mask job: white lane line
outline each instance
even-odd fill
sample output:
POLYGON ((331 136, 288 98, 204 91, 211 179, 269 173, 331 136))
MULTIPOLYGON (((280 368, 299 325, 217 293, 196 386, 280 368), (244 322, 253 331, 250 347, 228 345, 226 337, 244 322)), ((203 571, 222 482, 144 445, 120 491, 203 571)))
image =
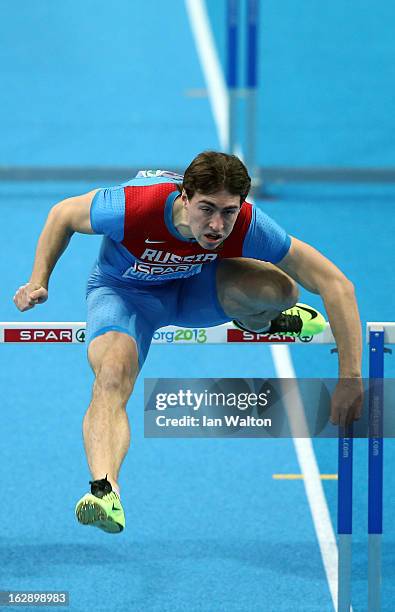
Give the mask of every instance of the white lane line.
MULTIPOLYGON (((337 574, 338 552, 335 536, 325 496, 322 485, 311 439, 292 438, 301 472, 304 476, 304 485, 315 529, 331 595, 335 611, 337 608, 337 574)), ((206 82, 211 106, 217 129, 219 139, 222 149, 226 151, 229 139, 228 126, 228 97, 225 82, 217 54, 204 0, 185 0, 186 8, 206 82)), ((278 378, 296 378, 289 347, 284 346, 272 346, 271 351, 278 378)), ((298 390, 291 405, 287 405, 288 416, 290 420, 291 432, 293 419, 297 415, 299 431, 301 423, 305 422, 305 413, 298 390)))
POLYGON ((212 31, 210 25, 204 0, 185 0, 186 11, 188 15, 190 26, 193 34, 198 55, 205 78, 208 94, 217 131, 221 150, 228 150, 228 116, 229 108, 227 88, 216 49, 212 31))
MULTIPOLYGON (((300 469, 304 477, 303 481, 319 545, 333 603, 335 610, 337 609, 337 588, 338 552, 336 540, 330 516, 311 439, 292 437, 300 469)), ((285 406, 290 425, 291 432, 301 431, 301 427, 308 432, 308 426, 306 421, 304 408, 297 384, 295 372, 289 348, 281 345, 270 347, 277 375, 281 379, 296 379, 291 393, 289 387, 284 395, 285 406)))

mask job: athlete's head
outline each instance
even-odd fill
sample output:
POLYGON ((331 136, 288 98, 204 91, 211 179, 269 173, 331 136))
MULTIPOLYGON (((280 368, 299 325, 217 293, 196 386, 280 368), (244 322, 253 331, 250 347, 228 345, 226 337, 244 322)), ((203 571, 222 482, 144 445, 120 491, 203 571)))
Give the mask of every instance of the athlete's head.
POLYGON ((182 198, 187 218, 187 222, 194 237, 200 245, 207 249, 215 249, 223 242, 232 231, 242 204, 247 196, 251 185, 251 181, 246 168, 238 157, 219 152, 207 151, 198 155, 186 169, 182 186, 182 198))

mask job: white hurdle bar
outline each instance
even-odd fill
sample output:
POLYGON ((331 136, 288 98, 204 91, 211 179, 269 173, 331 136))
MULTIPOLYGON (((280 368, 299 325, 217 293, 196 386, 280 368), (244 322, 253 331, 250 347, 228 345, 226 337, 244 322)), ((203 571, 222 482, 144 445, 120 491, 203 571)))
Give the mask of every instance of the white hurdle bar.
MULTIPOLYGON (((293 337, 288 337, 277 334, 264 333, 256 334, 239 330, 231 322, 214 327, 205 327, 183 328, 175 326, 169 326, 158 329, 154 334, 152 344, 170 344, 172 336, 177 337, 176 344, 224 344, 233 343, 296 344, 335 344, 335 340, 328 322, 323 332, 315 336, 293 337)), ((86 322, 0 322, 0 343, 49 343, 82 344, 85 338, 86 322)), ((375 330, 378 326, 384 330, 384 344, 395 344, 395 322, 367 322, 366 327, 366 343, 369 344, 369 334, 371 330, 375 330)))
MULTIPOLYGON (((169 326, 158 329, 154 334, 152 344, 218 344, 239 343, 292 344, 331 344, 335 341, 328 323, 322 333, 316 336, 292 337, 287 337, 276 334, 263 333, 257 334, 243 331, 237 328, 230 322, 216 327, 205 327, 183 328, 175 326, 169 326)), ((85 338, 86 322, 0 322, 0 343, 51 343, 80 344, 84 342, 85 338)))

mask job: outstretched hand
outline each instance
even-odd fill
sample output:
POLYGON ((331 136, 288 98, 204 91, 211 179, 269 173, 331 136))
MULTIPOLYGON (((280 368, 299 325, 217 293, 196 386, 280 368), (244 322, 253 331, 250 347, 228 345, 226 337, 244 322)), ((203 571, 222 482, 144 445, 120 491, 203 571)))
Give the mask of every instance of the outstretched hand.
POLYGON ((361 378, 340 378, 334 391, 331 402, 331 422, 344 427, 351 424, 354 420, 358 420, 361 416, 364 395, 363 382, 361 378))

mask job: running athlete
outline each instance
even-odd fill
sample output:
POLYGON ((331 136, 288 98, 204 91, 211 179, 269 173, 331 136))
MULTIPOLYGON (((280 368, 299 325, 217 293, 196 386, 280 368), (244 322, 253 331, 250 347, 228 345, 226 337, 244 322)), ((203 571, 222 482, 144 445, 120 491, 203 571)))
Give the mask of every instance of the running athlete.
POLYGON ((235 156, 214 152, 203 152, 195 158, 182 176, 167 171, 141 171, 135 178, 120 186, 96 190, 60 202, 52 208, 39 239, 30 281, 15 292, 14 301, 19 310, 25 311, 47 300, 49 277, 74 232, 103 235, 102 247, 87 284, 87 346, 89 362, 95 375, 91 402, 83 421, 84 444, 92 477, 91 490, 77 502, 76 515, 79 523, 98 527, 109 533, 119 533, 125 527, 125 515, 120 501, 119 470, 130 445, 130 432, 126 407, 137 376, 146 358, 154 331, 163 326, 201 327, 218 325, 232 320, 243 329, 275 333, 312 335, 323 330, 324 319, 315 309, 297 304, 298 284, 322 297, 338 347, 340 380, 347 383, 338 387, 332 400, 332 421, 338 422, 347 406, 357 418, 361 405, 361 326, 352 284, 337 267, 311 246, 289 235, 269 217, 246 201, 250 186, 250 178, 244 164, 235 156))

